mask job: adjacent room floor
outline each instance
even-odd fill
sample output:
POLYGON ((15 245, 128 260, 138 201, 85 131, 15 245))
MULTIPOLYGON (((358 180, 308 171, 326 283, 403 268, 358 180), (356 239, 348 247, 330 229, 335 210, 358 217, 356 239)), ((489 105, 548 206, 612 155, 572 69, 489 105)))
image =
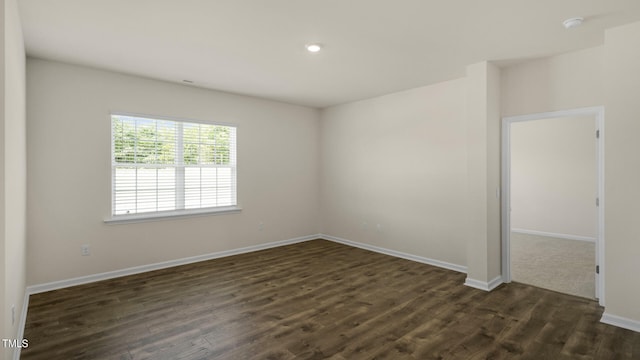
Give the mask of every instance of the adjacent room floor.
POLYGON ((595 299, 595 243, 591 242, 532 235, 511 232, 511 264, 512 280, 548 289, 591 299, 595 299))
POLYGON ((464 286, 465 274, 322 240, 316 240, 288 246, 213 260, 38 294, 31 296, 25 333, 30 346, 22 351, 23 359, 393 359, 483 359, 487 358, 566 359, 640 358, 640 334, 600 323, 602 309, 595 301, 515 283, 502 285, 490 293, 464 286))

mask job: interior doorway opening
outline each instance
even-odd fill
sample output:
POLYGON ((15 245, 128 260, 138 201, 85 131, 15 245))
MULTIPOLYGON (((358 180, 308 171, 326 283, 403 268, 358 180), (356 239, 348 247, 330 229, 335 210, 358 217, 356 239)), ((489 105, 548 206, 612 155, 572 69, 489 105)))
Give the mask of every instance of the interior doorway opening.
POLYGON ((503 118, 502 127, 502 273, 504 282, 516 281, 575 295, 597 299, 604 306, 604 256, 603 219, 604 209, 603 186, 603 170, 604 112, 602 107, 595 107, 503 118))

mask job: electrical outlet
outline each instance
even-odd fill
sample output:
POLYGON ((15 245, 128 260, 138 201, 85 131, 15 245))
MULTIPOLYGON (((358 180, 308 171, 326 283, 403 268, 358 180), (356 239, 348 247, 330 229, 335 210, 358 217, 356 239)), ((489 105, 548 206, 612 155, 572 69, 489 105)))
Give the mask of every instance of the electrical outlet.
POLYGON ((12 325, 16 324, 15 323, 15 305, 12 305, 11 308, 11 313, 12 325))
POLYGON ((81 247, 81 255, 84 256, 89 256, 90 254, 90 245, 88 244, 83 244, 81 247))
POLYGON ((258 230, 261 231, 264 229, 264 224, 263 222, 259 222, 258 226, 258 230))

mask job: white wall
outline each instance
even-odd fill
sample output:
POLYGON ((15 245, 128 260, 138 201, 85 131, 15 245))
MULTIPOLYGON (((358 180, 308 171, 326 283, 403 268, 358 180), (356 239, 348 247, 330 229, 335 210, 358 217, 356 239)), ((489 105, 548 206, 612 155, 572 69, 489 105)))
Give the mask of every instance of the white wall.
POLYGON ((500 203, 496 193, 500 183, 500 70, 488 61, 468 66, 467 76, 464 78, 326 109, 322 113, 321 138, 321 179, 322 229, 326 234, 370 245, 406 253, 467 268, 471 286, 486 288, 489 282, 500 275, 500 203))
POLYGON ((321 130, 321 201, 324 233, 346 239, 459 265, 466 266, 467 150, 465 108, 465 78, 325 109, 322 113, 321 130), (381 231, 377 231, 377 224, 381 225, 381 231))
POLYGON ((603 46, 587 49, 525 62, 502 69, 502 81, 501 92, 502 116, 508 116, 521 115, 603 105, 604 98, 603 79, 603 46))
POLYGON ((513 123, 511 128, 511 229, 530 230, 564 235, 597 238, 597 209, 595 205, 597 190, 597 173, 595 127, 595 117, 575 116, 513 123))
POLYGON ((318 110, 147 79, 43 60, 29 58, 27 62, 28 138, 28 242, 28 284, 37 284, 248 246, 319 233, 318 197, 319 193, 318 110), (107 225, 102 221, 109 217, 111 209, 110 142, 110 111, 117 111, 193 119, 227 122, 238 125, 238 198, 242 213, 131 224, 107 225), (85 257, 80 256, 80 245, 90 243, 92 255, 85 257), (264 230, 258 231, 258 222, 264 222, 264 230))
MULTIPOLYGON (((6 305, 7 301, 5 294, 7 291, 7 278, 6 259, 7 253, 6 249, 7 245, 6 228, 6 206, 7 208, 5 193, 6 174, 5 169, 5 157, 7 152, 5 148, 5 140, 6 134, 5 127, 7 122, 5 110, 6 106, 6 92, 5 88, 7 85, 5 75, 7 49, 5 37, 7 32, 5 26, 0 26, 0 78, 2 86, 0 88, 0 137, 2 140, 2 146, 0 146, 0 244, 0 289, 2 289, 2 296, 0 296, 0 320, 1 334, 3 338, 9 338, 12 334, 6 330, 10 324, 6 321, 11 318, 10 307, 6 305)), ((0 18, 2 18, 2 24, 6 24, 6 4, 5 0, 0 0, 0 18)), ((5 359, 9 353, 7 349, 0 350, 0 359, 5 359)))
MULTIPOLYGON (((2 138, 2 147, 0 161, 2 172, 0 177, 2 186, 0 199, 1 235, 0 247, 2 251, 1 263, 2 313, 2 338, 16 339, 18 332, 18 323, 23 306, 26 271, 26 172, 27 165, 26 142, 25 87, 25 53, 16 0, 6 0, 1 2, 2 14, 2 51, 1 62, 2 86, 0 98, 2 105, 0 131, 2 138), (12 323, 11 306, 15 304, 15 323, 12 323)), ((9 358, 14 349, 4 348, 0 353, 0 358, 9 358)))
POLYGON ((640 41, 640 22, 632 24, 608 30, 605 34, 605 89, 606 93, 605 108, 606 113, 605 126, 605 236, 606 242, 605 257, 606 271, 605 275, 606 283, 605 293, 606 299, 605 313, 635 320, 636 330, 640 331, 640 287, 637 282, 640 272, 640 197, 640 163, 638 159, 640 152, 640 142, 638 138, 640 131, 640 50, 637 45, 640 41))
POLYGON ((467 90, 465 99, 467 124, 466 138, 467 142, 467 194, 468 198, 467 247, 466 253, 468 269, 465 284, 487 290, 498 283, 492 283, 494 279, 499 279, 501 274, 501 251, 500 200, 497 194, 500 187, 500 69, 487 61, 468 65, 466 78, 467 90))
POLYGON ((640 329, 640 287, 636 286, 636 276, 640 271, 640 228, 637 224, 640 217, 640 208, 636 205, 640 200, 640 169, 635 159, 640 150, 637 135, 640 131, 640 103, 637 96, 640 91, 640 52, 635 44, 640 40, 640 22, 606 30, 604 46, 579 51, 508 67, 502 70, 502 101, 503 116, 508 116, 601 105, 605 106, 604 134, 605 154, 605 265, 605 313, 631 320, 636 329, 640 329))

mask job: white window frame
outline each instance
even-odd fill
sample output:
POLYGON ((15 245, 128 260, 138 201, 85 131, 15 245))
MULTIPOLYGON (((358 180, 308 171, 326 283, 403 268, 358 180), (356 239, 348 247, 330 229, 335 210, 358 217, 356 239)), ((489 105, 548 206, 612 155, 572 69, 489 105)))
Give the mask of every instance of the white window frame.
MULTIPOLYGON (((237 149, 238 126, 234 124, 179 118, 122 112, 111 112, 108 117, 109 131, 110 160, 111 186, 110 191, 111 201, 110 216, 103 221, 108 224, 130 223, 162 220, 176 218, 209 215, 215 215, 239 213, 242 209, 238 203, 238 197, 237 186, 238 182, 237 149), (235 145, 231 150, 230 156, 233 160, 233 166, 231 166, 234 176, 235 181, 232 183, 232 187, 235 199, 235 205, 227 206, 206 207, 193 209, 184 209, 184 176, 185 168, 189 166, 184 164, 182 143, 183 137, 182 131, 177 131, 176 142, 176 162, 175 166, 176 172, 176 206, 182 209, 162 211, 146 212, 131 214, 123 214, 115 215, 115 167, 123 164, 116 164, 114 160, 114 139, 112 119, 113 116, 122 116, 174 122, 182 129, 182 124, 187 123, 200 124, 231 127, 235 129, 235 145), (181 172, 182 176, 178 176, 181 172)), ((198 167, 216 167, 216 165, 200 165, 198 167)))

